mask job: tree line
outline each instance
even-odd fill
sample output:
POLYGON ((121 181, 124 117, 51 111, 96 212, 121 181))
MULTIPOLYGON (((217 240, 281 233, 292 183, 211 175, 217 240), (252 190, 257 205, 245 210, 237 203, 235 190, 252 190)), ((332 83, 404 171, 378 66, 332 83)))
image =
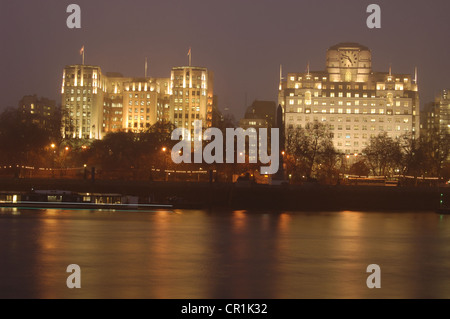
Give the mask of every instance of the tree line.
POLYGON ((288 129, 286 135, 286 152, 284 156, 286 171, 294 182, 305 180, 317 180, 332 184, 338 182, 343 174, 362 176, 376 176, 390 178, 397 176, 403 177, 408 176, 416 178, 421 176, 442 178, 446 180, 450 179, 450 135, 446 132, 442 132, 438 130, 430 131, 428 136, 415 137, 411 134, 404 134, 397 138, 390 137, 387 132, 383 132, 376 136, 372 136, 367 146, 363 149, 362 154, 343 154, 338 152, 333 144, 333 135, 328 126, 318 122, 312 122, 303 127, 299 127, 288 129))
MULTIPOLYGON (((0 166, 5 167, 23 166, 55 168, 94 167, 102 171, 129 170, 137 172, 167 169, 182 170, 213 170, 223 175, 221 180, 230 181, 233 175, 258 170, 259 164, 173 164, 170 154, 172 146, 178 141, 171 141, 171 133, 175 127, 170 122, 159 122, 139 133, 129 132, 108 133, 102 140, 88 140, 73 138, 63 138, 61 134, 61 113, 57 112, 43 123, 36 115, 27 114, 15 109, 8 109, 0 114, 0 166)), ((303 127, 289 128, 285 133, 285 148, 281 153, 285 175, 294 183, 312 180, 328 184, 338 183, 344 174, 363 176, 379 176, 390 178, 397 176, 429 177, 450 178, 450 135, 436 130, 425 136, 414 137, 409 133, 393 139, 385 132, 371 138, 368 144, 358 156, 339 153, 334 146, 332 133, 327 125, 317 122, 312 122, 303 127)), ((236 128, 236 121, 230 116, 226 116, 215 125, 225 133, 226 128, 236 128)))

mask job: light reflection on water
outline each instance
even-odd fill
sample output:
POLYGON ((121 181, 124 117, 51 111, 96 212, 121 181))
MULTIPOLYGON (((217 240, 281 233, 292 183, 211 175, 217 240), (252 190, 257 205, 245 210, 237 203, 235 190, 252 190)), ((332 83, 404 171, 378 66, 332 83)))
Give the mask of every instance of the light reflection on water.
POLYGON ((450 216, 441 216, 432 212, 417 213, 337 212, 308 213, 292 212, 271 212, 178 210, 172 211, 130 212, 44 210, 24 210, 2 209, 0 213, 0 298, 203 298, 210 299, 226 298, 287 299, 314 298, 450 298, 450 216), (79 264, 82 272, 82 289, 71 290, 66 287, 66 267, 70 264, 79 264), (381 268, 381 289, 368 289, 366 267, 370 264, 378 264, 381 268))

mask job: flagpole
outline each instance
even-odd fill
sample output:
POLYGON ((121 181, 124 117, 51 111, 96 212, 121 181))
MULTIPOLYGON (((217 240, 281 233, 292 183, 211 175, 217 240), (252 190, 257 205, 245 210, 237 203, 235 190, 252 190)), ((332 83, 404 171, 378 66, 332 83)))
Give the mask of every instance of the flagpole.
POLYGON ((145 59, 145 78, 147 78, 147 67, 148 69, 147 60, 147 56, 145 59))
POLYGON ((83 47, 82 63, 83 66, 85 63, 85 51, 83 47))
POLYGON ((189 50, 189 67, 191 67, 191 55, 192 57, 191 47, 189 50))

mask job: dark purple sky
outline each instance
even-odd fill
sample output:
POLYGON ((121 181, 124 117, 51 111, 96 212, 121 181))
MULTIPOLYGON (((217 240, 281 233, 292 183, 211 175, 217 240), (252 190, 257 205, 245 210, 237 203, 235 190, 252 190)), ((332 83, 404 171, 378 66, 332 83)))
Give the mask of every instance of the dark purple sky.
POLYGON ((276 101, 280 63, 285 72, 303 72, 309 60, 312 70, 324 70, 326 49, 339 42, 358 42, 372 49, 374 71, 387 71, 390 63, 394 73, 413 73, 415 65, 419 70, 419 81, 422 105, 431 100, 439 90, 450 87, 450 0, 419 1, 415 0, 345 0, 273 0, 193 0, 161 1, 139 0, 48 0, 42 1, 0 0, 1 68, 1 108, 15 105, 24 94, 36 94, 60 101, 60 87, 63 66, 82 62, 78 52, 84 44, 86 49, 86 64, 100 65, 103 71, 116 71, 128 76, 143 76, 145 55, 149 57, 149 76, 169 77, 171 67, 187 64, 187 51, 192 46, 192 65, 207 67, 215 72, 215 92, 219 97, 219 108, 229 107, 238 120, 244 115, 246 95, 248 104, 255 99, 276 101), (366 25, 366 8, 369 3, 378 3, 382 10, 382 29, 368 29, 366 25), (71 2, 81 6, 83 28, 70 30, 66 26, 66 8, 71 2))

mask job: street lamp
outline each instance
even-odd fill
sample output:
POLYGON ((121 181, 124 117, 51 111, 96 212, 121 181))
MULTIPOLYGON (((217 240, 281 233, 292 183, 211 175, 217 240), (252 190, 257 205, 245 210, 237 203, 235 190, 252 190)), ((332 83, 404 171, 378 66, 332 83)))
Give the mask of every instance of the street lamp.
POLYGON ((166 152, 167 148, 166 147, 162 147, 163 156, 164 160, 164 167, 163 165, 164 172, 164 176, 166 181, 168 180, 168 176, 166 172, 166 152))

